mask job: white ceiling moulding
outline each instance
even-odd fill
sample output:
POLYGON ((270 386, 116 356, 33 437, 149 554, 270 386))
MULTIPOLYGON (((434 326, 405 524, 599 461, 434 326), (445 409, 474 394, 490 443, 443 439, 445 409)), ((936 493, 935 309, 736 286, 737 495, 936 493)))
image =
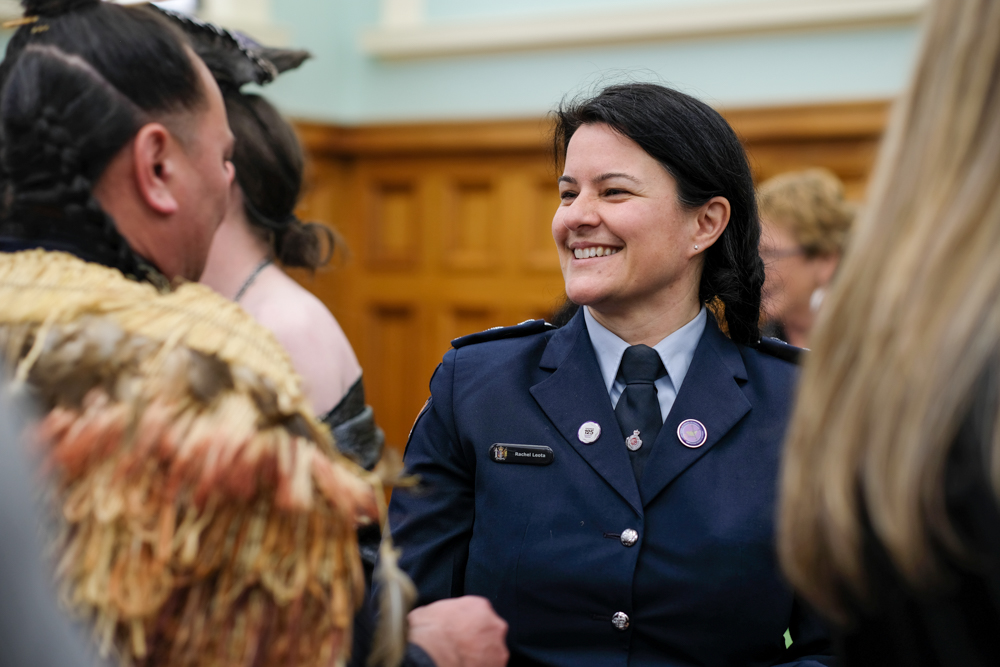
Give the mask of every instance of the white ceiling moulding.
MULTIPOLYGON (((167 2, 158 2, 154 0, 153 4, 161 5, 167 8, 194 14, 201 19, 231 30, 239 31, 267 46, 276 47, 287 46, 289 39, 288 30, 274 23, 271 18, 271 0, 171 0, 167 2)), ((105 0, 127 5, 144 3, 150 0, 105 0)))
POLYGON ((4 21, 18 18, 22 16, 24 12, 18 1, 19 0, 0 0, 0 20, 4 21))
POLYGON ((381 4, 380 19, 381 25, 386 28, 397 28, 418 26, 423 23, 426 11, 425 0, 382 0, 381 4))
POLYGON ((201 0, 198 14, 200 18, 232 30, 243 32, 267 46, 277 47, 287 45, 289 39, 287 30, 280 26, 274 24, 271 18, 271 0, 201 0))
MULTIPOLYGON (((911 24, 918 21, 928 0, 762 0, 756 2, 708 3, 670 8, 635 7, 628 11, 582 13, 578 15, 536 16, 512 20, 414 22, 411 13, 408 21, 384 20, 379 27, 366 31, 361 37, 361 46, 366 53, 384 59, 401 59, 612 44, 642 41, 661 41, 727 35, 824 28, 911 24)), ((395 0, 405 6, 414 0, 395 0)), ((383 8, 394 3, 384 1, 383 8)))

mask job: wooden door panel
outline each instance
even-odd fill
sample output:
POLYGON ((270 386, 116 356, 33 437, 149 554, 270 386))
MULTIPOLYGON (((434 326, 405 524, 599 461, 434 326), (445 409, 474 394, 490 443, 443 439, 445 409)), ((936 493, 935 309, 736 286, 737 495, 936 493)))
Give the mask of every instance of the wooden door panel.
POLYGON ((560 203, 555 177, 550 168, 542 173, 531 171, 523 184, 525 207, 520 220, 523 255, 521 259, 521 265, 525 271, 553 275, 560 274, 559 262, 551 231, 551 223, 556 210, 560 203))
POLYGON ((859 200, 863 197, 869 174, 878 146, 870 140, 858 139, 854 140, 811 142, 776 142, 760 145, 749 145, 748 149, 755 178, 759 182, 781 173, 819 166, 827 168, 837 174, 844 183, 848 199, 859 200))
POLYGON ((495 179, 465 179, 450 179, 446 186, 445 201, 440 220, 444 239, 443 257, 445 266, 453 271, 487 273, 496 271, 502 262, 498 251, 497 234, 499 221, 500 193, 495 179))
POLYGON ((368 269, 374 271, 398 270, 407 271, 416 269, 422 259, 420 249, 421 215, 417 184, 412 180, 374 180, 369 185, 369 213, 366 234, 365 256, 368 269))
POLYGON ((387 445, 398 448, 403 447, 414 417, 423 403, 414 388, 427 381, 426 369, 418 353, 422 336, 420 319, 417 308, 409 304, 373 304, 367 309, 365 327, 366 333, 358 351, 364 362, 367 399, 376 411, 377 421, 385 433, 387 445))

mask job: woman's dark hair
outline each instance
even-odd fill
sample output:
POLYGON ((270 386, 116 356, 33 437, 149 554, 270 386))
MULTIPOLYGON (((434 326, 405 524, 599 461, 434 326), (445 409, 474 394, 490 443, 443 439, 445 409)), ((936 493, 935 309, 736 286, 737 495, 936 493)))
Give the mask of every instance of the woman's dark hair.
POLYGON ((571 321, 578 311, 580 306, 568 298, 568 296, 564 296, 561 301, 558 307, 549 314, 545 319, 550 323, 558 327, 562 327, 566 325, 571 321))
POLYGON ((274 255, 283 265, 315 269, 329 261, 334 247, 334 235, 330 229, 318 223, 303 223, 293 214, 302 185, 304 161, 300 144, 291 126, 267 100, 260 96, 231 91, 224 94, 229 123, 236 140, 233 159, 237 181, 242 191, 245 211, 250 222, 269 235, 274 255))
POLYGON ((9 42, 5 60, 0 64, 2 145, 0 151, 4 196, 0 235, 28 243, 41 240, 138 277, 148 273, 148 265, 134 253, 92 195, 92 188, 112 159, 146 122, 180 112, 197 110, 206 104, 205 92, 183 35, 155 12, 142 7, 126 7, 97 0, 36 0, 22 2, 27 17, 38 17, 19 28, 9 42))
POLYGON ((725 197, 730 202, 731 214, 728 226, 716 243, 705 251, 705 263, 699 290, 699 299, 709 305, 717 299, 722 303, 725 322, 732 340, 745 345, 757 346, 760 336, 758 327, 764 268, 759 252, 760 227, 752 177, 744 149, 731 127, 716 111, 697 99, 663 86, 646 83, 611 85, 594 97, 564 104, 555 112, 556 122, 554 148, 557 161, 564 162, 569 141, 581 125, 602 123, 635 142, 666 169, 676 182, 679 202, 685 207, 697 208, 716 196, 725 197))

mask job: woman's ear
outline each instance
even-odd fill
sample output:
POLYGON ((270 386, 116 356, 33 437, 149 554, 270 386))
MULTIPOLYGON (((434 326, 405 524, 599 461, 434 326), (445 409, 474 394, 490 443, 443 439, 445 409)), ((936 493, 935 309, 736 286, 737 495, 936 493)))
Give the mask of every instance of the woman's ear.
POLYGON ((702 252, 716 242, 728 225, 731 213, 731 207, 729 202, 725 197, 717 196, 712 198, 698 209, 696 213, 696 226, 692 247, 692 255, 702 252))
POLYGON ((178 147, 172 136, 165 126, 159 123, 149 123, 140 129, 133 142, 133 152, 136 182, 139 193, 146 204, 158 214, 167 216, 176 213, 179 208, 179 203, 173 191, 175 176, 176 158, 174 154, 178 147))

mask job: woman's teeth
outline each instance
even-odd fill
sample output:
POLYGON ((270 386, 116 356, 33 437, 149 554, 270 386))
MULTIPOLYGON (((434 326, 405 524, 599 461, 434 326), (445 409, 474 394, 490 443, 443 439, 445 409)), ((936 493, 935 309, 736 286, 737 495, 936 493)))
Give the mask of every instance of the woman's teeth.
POLYGON ((621 248, 617 248, 598 246, 592 246, 594 247, 582 248, 577 248, 573 250, 575 258, 579 259, 612 255, 620 251, 621 248))

